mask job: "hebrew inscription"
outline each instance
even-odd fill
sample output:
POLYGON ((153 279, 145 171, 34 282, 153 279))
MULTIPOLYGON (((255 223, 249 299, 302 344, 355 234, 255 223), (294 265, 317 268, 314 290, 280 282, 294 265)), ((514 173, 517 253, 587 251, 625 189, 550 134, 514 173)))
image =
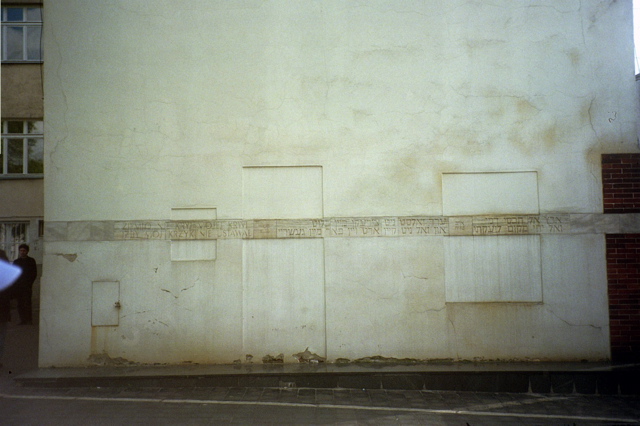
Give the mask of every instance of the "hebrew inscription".
POLYGON ((472 231, 471 235, 516 235, 539 234, 548 234, 568 232, 570 228, 570 220, 569 215, 539 215, 534 216, 498 216, 494 217, 486 216, 472 218, 472 231))
POLYGON ((115 222, 114 227, 114 239, 119 240, 188 240, 211 239, 217 239, 217 233, 215 229, 216 223, 213 221, 133 221, 129 222, 115 222))
POLYGON ((562 215, 524 215, 502 216, 452 217, 381 217, 269 220, 230 220, 150 221, 122 221, 114 222, 113 236, 115 240, 201 240, 234 239, 316 238, 365 237, 408 237, 431 236, 468 235, 480 236, 487 235, 515 235, 569 233, 571 228, 570 214, 562 215))
POLYGON ((265 219, 245 220, 239 219, 217 220, 159 220, 46 222, 45 239, 49 241, 113 241, 136 240, 165 240, 170 241, 191 240, 246 239, 337 238, 359 237, 363 238, 471 236, 565 234, 640 233, 640 214, 569 214, 454 216, 363 217, 308 219, 265 219))

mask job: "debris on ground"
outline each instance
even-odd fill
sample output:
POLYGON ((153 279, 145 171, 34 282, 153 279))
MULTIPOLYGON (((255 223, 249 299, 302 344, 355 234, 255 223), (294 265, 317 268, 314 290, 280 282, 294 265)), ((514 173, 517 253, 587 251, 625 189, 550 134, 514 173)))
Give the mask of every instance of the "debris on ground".
POLYGON ((273 363, 284 363, 284 354, 281 353, 276 356, 266 355, 262 358, 262 362, 266 364, 273 363))
POLYGON ((377 355, 378 356, 372 356, 360 358, 353 361, 355 363, 382 363, 405 364, 414 364, 422 362, 416 359, 406 358, 401 359, 390 357, 385 357, 377 355))
POLYGON ((309 351, 308 347, 302 352, 291 355, 301 363, 314 363, 325 362, 326 358, 318 355, 309 351))
POLYGON ((121 357, 111 358, 106 352, 101 354, 93 354, 88 357, 88 362, 96 366, 104 367, 109 366, 109 367, 118 366, 128 366, 139 365, 139 363, 133 362, 128 360, 121 357))

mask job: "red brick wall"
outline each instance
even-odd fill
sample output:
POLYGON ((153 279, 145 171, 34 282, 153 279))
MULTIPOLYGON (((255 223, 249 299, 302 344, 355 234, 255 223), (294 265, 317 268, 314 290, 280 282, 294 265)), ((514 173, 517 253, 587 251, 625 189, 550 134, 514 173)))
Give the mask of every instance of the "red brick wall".
POLYGON ((602 154, 602 163, 603 197, 604 213, 636 213, 640 212, 640 154, 602 154))
POLYGON ((606 238, 610 329, 610 340, 612 356, 615 361, 635 361, 640 359, 640 234, 608 234, 606 238))
MULTIPOLYGON (((610 329, 611 358, 617 362, 640 362, 640 234, 607 234, 606 239, 610 329)), ((602 169, 604 213, 640 213, 640 154, 603 154, 602 159, 602 169)))

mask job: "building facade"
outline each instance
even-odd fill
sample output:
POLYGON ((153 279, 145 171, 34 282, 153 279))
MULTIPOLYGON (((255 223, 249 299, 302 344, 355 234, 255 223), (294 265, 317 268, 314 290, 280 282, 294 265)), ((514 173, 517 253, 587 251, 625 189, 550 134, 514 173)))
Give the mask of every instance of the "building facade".
MULTIPOLYGON (((44 146, 43 125, 43 80, 41 38, 42 20, 42 6, 37 2, 18 1, 6 2, 2 1, 2 63, 1 67, 2 95, 1 101, 2 129, 2 143, 0 150, 0 249, 5 250, 11 260, 18 258, 18 246, 22 243, 30 244, 30 256, 35 258, 41 271, 44 206, 43 183, 44 146)), ((38 308, 39 282, 36 281, 34 289, 34 308, 38 308)))
POLYGON ((96 354, 141 363, 226 363, 282 356, 286 363, 306 349, 330 361, 371 357, 426 360, 599 360, 612 358, 607 275, 607 234, 625 235, 640 232, 636 210, 604 213, 602 155, 638 154, 631 1, 577 3, 569 0, 474 2, 309 1, 259 0, 166 2, 118 1, 108 3, 58 0, 44 5, 45 213, 45 244, 41 311, 40 366, 87 365, 96 354))

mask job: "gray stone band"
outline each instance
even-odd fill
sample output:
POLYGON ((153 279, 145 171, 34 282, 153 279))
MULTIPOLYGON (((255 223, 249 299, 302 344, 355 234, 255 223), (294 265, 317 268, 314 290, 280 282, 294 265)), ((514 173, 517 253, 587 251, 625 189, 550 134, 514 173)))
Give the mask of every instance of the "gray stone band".
POLYGON ((343 237, 401 237, 458 236, 573 234, 640 233, 640 214, 544 214, 539 215, 451 216, 363 217, 307 219, 211 220, 159 220, 46 222, 44 241, 113 241, 136 240, 193 240, 248 239, 322 238, 343 237))

